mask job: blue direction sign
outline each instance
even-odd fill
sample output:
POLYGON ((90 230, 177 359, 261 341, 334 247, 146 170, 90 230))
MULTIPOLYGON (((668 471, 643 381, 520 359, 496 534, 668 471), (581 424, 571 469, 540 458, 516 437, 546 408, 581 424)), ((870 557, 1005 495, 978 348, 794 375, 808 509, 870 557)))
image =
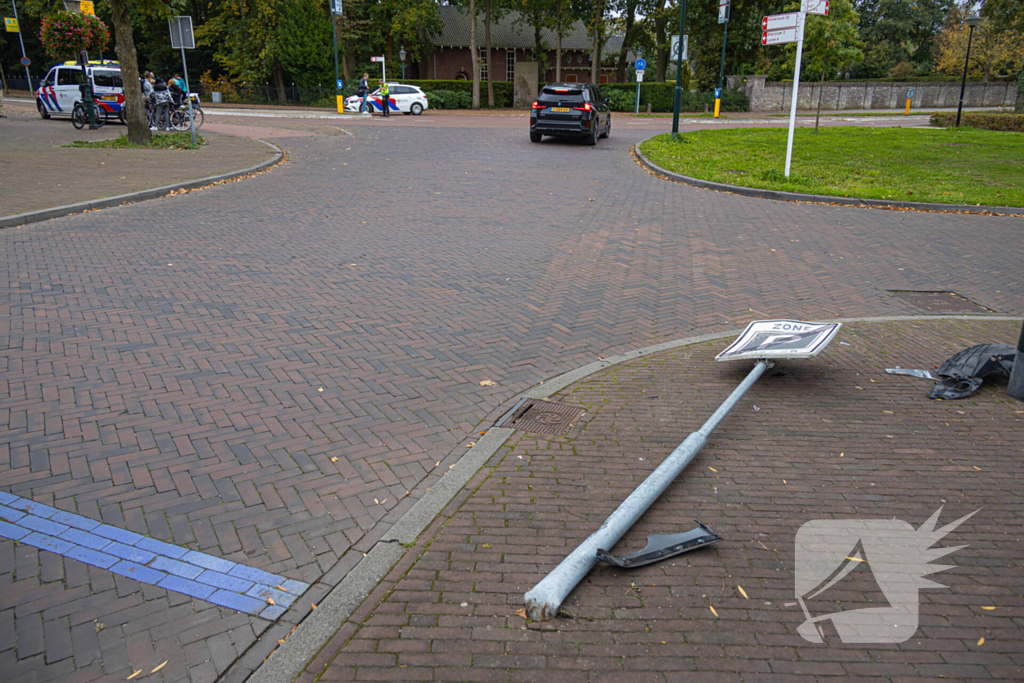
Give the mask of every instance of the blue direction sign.
POLYGON ((646 61, 642 58, 638 58, 634 65, 636 70, 641 71, 645 70, 646 66, 646 61))
POLYGON ((337 89, 343 89, 343 81, 340 79, 339 78, 336 82, 337 89))
POLYGON ((718 99, 720 98, 721 92, 720 88, 716 88, 715 91, 715 98, 718 99))

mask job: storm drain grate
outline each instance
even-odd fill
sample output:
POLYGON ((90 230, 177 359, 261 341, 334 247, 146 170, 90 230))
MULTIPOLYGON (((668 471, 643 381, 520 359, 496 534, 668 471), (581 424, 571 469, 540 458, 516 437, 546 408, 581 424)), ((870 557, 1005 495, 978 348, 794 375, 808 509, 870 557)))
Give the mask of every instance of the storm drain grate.
POLYGON ((921 310, 931 313, 989 313, 993 311, 970 300, 952 291, 923 291, 901 290, 889 290, 890 294, 904 302, 921 310))
POLYGON ((533 433, 553 435, 564 435, 586 411, 582 408, 541 400, 524 399, 496 423, 495 427, 505 427, 533 433))

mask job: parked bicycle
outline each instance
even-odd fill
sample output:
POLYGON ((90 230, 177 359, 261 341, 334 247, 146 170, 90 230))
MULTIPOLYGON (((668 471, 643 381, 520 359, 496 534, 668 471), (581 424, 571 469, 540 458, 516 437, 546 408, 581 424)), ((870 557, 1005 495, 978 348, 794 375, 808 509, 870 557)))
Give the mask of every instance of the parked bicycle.
MULTIPOLYGON (((72 124, 75 128, 80 130, 89 124, 89 118, 87 110, 85 106, 82 102, 76 102, 73 108, 71 119, 72 124)), ((107 112, 99 107, 94 107, 96 123, 97 127, 102 127, 106 122, 107 116, 107 112)))

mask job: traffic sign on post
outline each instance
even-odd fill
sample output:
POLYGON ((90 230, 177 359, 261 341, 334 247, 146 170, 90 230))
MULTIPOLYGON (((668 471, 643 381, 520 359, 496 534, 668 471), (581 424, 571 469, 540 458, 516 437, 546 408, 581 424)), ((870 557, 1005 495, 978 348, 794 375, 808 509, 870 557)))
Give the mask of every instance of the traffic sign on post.
POLYGON ((384 61, 384 56, 371 56, 370 60, 374 63, 383 63, 384 61))
POLYGON ((829 15, 829 0, 808 0, 807 5, 807 13, 821 15, 829 15))
POLYGON ((642 58, 638 58, 635 62, 634 66, 637 72, 641 72, 645 70, 646 66, 646 61, 642 58))
POLYGON ((185 97, 188 107, 192 143, 196 146, 195 126, 191 92, 188 81, 188 74, 185 53, 185 49, 195 49, 195 43, 191 17, 187 15, 179 15, 168 18, 172 48, 180 49, 185 85, 185 97))
POLYGON ((730 0, 719 0, 719 4, 718 23, 720 24, 724 23, 728 21, 730 16, 730 0))
POLYGON ((639 83, 643 82, 644 72, 644 70, 640 70, 636 71, 636 79, 637 83, 639 83))
MULTIPOLYGON (((679 43, 679 36, 674 34, 671 38, 670 49, 670 54, 673 60, 678 57, 679 43)), ((688 60, 688 34, 683 36, 681 60, 688 60)))
POLYGON ((333 14, 341 16, 343 12, 342 0, 333 0, 332 4, 333 14))
POLYGON ((337 89, 340 90, 344 87, 342 79, 337 79, 336 84, 337 89))
POLYGON ((763 31, 761 41, 763 46, 796 42, 799 40, 798 31, 796 27, 786 29, 767 31, 763 31))
POLYGON ((20 33, 20 32, 17 18, 5 18, 5 22, 6 32, 20 33))
POLYGON ((764 16, 761 23, 762 31, 770 31, 791 28, 795 28, 798 22, 799 12, 764 16))

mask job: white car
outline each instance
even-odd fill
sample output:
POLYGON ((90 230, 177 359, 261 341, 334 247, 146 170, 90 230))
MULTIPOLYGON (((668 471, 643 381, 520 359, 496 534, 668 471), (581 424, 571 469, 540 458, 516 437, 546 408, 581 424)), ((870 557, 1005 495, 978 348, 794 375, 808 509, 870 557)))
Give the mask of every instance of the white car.
MULTIPOLYGON (((82 81, 82 68, 73 61, 68 61, 51 68, 36 90, 36 103, 40 116, 45 119, 55 116, 71 116, 76 103, 81 101, 80 85, 82 81)), ((103 62, 90 61, 87 66, 87 73, 90 78, 98 107, 103 110, 111 117, 117 117, 125 103, 119 63, 107 60, 103 62)))
MULTIPOLYGON (((389 100, 388 105, 391 112, 400 112, 406 115, 419 115, 429 107, 426 94, 417 86, 389 83, 389 100)), ((366 100, 366 105, 370 112, 382 112, 383 104, 379 88, 369 95, 366 100)), ((362 98, 354 95, 345 99, 344 105, 345 111, 358 113, 362 104, 362 98)))

